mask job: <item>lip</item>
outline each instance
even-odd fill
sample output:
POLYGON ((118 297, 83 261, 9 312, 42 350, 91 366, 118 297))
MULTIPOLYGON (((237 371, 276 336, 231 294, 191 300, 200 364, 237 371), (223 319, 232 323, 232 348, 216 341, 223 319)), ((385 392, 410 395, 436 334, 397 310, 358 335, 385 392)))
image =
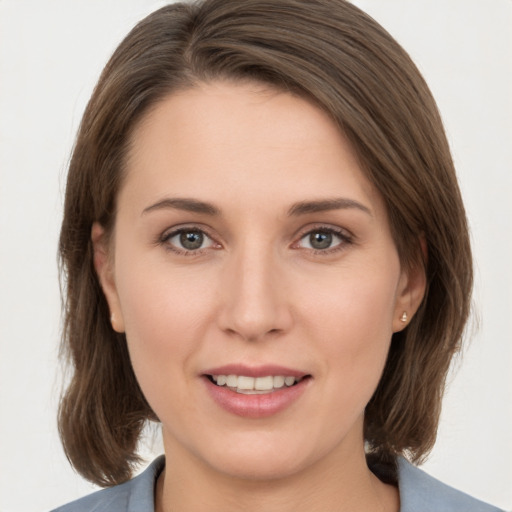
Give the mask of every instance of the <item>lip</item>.
POLYGON ((226 411, 239 417, 255 419, 266 418, 276 415, 292 406, 302 396, 309 386, 311 381, 310 375, 304 372, 276 365, 264 365, 251 367, 237 364, 231 364, 210 369, 204 372, 201 376, 209 395, 216 404, 226 411), (209 379, 207 375, 242 375, 252 377, 262 377, 274 375, 292 376, 303 380, 290 387, 284 387, 269 393, 261 394, 242 394, 225 387, 217 386, 209 379))
POLYGON ((249 366, 241 364, 229 364, 203 371, 202 374, 207 375, 240 375, 257 378, 272 375, 292 376, 298 378, 306 377, 308 374, 299 370, 288 368, 283 366, 270 364, 254 366, 249 366))

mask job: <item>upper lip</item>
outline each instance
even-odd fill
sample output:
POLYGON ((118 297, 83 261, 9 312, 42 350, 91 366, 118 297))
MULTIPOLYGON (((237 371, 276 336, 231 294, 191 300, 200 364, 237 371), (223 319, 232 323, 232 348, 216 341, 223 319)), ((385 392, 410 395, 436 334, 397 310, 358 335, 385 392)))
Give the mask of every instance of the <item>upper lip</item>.
POLYGON ((249 366, 242 364, 228 364, 205 370, 202 374, 207 375, 232 375, 253 377, 278 376, 292 376, 297 378, 301 378, 307 376, 307 372, 282 366, 281 365, 267 364, 255 366, 249 366))

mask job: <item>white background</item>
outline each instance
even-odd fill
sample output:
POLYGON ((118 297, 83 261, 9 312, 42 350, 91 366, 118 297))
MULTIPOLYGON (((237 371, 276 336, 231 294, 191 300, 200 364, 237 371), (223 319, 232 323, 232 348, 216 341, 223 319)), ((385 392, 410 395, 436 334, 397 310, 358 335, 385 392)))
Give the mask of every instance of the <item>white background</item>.
MULTIPOLYGON (((55 419, 61 375, 57 360, 60 317, 56 252, 67 161, 80 117, 100 71, 113 49, 136 21, 165 2, 133 0, 0 0, 0 419, 0 512, 44 511, 93 490, 71 470, 59 444, 55 419)), ((448 388, 437 446, 425 468, 435 476, 482 499, 512 511, 512 262, 512 0, 359 0, 355 2, 382 23, 410 53, 426 77, 438 101, 452 146, 471 225, 477 269, 475 305, 480 322, 448 388)))

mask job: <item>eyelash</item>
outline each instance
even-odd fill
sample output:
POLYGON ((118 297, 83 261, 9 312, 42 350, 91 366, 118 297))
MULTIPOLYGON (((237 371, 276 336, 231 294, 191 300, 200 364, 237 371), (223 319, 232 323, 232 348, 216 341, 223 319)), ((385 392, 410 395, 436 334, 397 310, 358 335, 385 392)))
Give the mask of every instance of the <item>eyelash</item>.
POLYGON ((347 245, 352 245, 354 242, 354 237, 345 230, 328 226, 319 225, 314 227, 313 229, 309 229, 301 235, 298 241, 292 245, 298 249, 302 248, 297 247, 300 242, 313 234, 318 233, 333 235, 340 239, 340 242, 331 247, 324 249, 304 248, 310 251, 314 255, 327 256, 336 253, 345 249, 347 245))
MULTIPOLYGON (((199 256, 205 251, 211 248, 218 249, 222 246, 213 239, 203 227, 187 226, 164 232, 158 239, 157 243, 165 247, 165 249, 176 254, 186 256, 199 256), (199 248, 195 250, 180 248, 169 242, 173 238, 184 233, 196 233, 200 234, 210 241, 211 246, 199 248)), ((344 230, 330 226, 317 226, 302 233, 297 241, 293 243, 291 247, 295 249, 303 249, 308 250, 315 255, 327 256, 345 249, 346 245, 350 245, 354 243, 353 236, 349 234, 344 230), (341 241, 334 246, 323 249, 303 248, 299 246, 300 242, 315 233, 319 233, 336 236, 341 241)))
POLYGON ((220 244, 213 239, 204 228, 200 228, 195 226, 186 226, 164 232, 158 239, 157 243, 163 246, 166 250, 182 256, 197 256, 201 254, 212 247, 216 249, 221 247, 220 244), (170 240, 175 237, 187 233, 195 233, 200 234, 205 237, 205 239, 210 241, 211 245, 210 246, 193 250, 182 248, 170 243, 170 240))

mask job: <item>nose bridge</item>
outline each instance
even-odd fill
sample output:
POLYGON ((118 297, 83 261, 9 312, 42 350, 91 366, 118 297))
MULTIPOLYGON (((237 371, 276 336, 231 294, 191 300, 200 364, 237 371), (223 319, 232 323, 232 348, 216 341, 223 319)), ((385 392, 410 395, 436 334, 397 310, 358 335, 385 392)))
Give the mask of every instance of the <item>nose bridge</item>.
POLYGON ((223 293, 224 298, 220 317, 223 330, 238 334, 242 338, 248 340, 257 340, 270 333, 284 332, 290 325, 291 317, 284 291, 286 287, 284 281, 286 276, 280 271, 279 258, 268 244, 258 243, 253 240, 242 245, 230 255, 229 262, 226 266, 225 287, 223 293))

